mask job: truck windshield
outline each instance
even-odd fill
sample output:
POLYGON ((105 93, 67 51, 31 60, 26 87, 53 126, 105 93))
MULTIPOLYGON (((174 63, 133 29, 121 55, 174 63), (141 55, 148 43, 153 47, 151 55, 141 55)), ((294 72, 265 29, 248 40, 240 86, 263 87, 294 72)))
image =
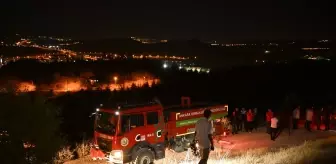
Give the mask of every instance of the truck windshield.
POLYGON ((96 125, 95 129, 101 133, 110 134, 114 135, 116 131, 116 129, 118 122, 118 116, 115 115, 110 113, 102 112, 98 112, 96 115, 96 125))

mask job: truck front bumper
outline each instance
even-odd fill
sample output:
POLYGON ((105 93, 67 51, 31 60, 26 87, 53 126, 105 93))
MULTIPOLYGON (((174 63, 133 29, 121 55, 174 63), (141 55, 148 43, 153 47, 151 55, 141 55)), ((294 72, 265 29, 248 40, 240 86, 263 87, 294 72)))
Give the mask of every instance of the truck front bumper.
POLYGON ((94 160, 106 160, 110 163, 119 164, 126 163, 130 161, 131 161, 131 157, 127 155, 124 155, 123 151, 119 150, 114 150, 110 152, 106 153, 105 153, 101 150, 97 148, 91 148, 90 153, 91 158, 94 160))
POLYGON ((119 150, 115 150, 111 152, 107 155, 107 158, 110 163, 121 164, 123 163, 123 151, 119 150))
POLYGON ((93 148, 93 146, 90 150, 90 157, 94 160, 100 159, 99 160, 105 159, 105 153, 99 149, 97 148, 93 148))

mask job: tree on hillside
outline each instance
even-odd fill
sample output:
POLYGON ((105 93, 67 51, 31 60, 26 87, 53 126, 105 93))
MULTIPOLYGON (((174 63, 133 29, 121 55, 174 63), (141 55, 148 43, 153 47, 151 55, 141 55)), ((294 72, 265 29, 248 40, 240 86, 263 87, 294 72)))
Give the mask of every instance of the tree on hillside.
POLYGON ((0 139, 0 155, 1 153, 0 163, 41 163, 50 161, 57 150, 58 150, 61 143, 61 139, 58 130, 60 122, 57 118, 57 111, 55 107, 48 103, 47 103, 45 98, 37 95, 22 94, 18 95, 8 94, 0 95, 0 102, 1 106, 0 113, 0 133, 4 134, 7 136, 0 139))

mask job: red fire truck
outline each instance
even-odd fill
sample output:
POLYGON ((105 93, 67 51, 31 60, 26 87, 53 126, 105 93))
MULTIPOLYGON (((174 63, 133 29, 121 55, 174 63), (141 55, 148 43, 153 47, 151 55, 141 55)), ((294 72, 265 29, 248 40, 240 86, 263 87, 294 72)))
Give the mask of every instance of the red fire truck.
POLYGON ((189 97, 183 97, 181 105, 164 108, 158 103, 153 103, 138 105, 118 106, 117 109, 110 109, 102 107, 97 110, 95 124, 94 141, 95 145, 91 149, 90 155, 94 159, 107 159, 113 163, 130 163, 143 164, 152 162, 155 160, 165 158, 165 150, 168 145, 172 149, 178 152, 186 150, 192 142, 195 124, 203 115, 204 109, 209 109, 213 112, 212 119, 217 119, 226 116, 228 112, 228 105, 208 104, 201 103, 197 104, 191 104, 189 97))

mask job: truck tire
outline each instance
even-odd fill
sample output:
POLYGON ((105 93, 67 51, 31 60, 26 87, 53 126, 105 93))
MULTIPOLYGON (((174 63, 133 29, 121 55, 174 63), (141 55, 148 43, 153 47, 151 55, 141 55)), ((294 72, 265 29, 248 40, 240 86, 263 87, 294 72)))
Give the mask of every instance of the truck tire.
POLYGON ((149 150, 151 149, 141 148, 143 149, 138 150, 135 159, 132 163, 133 164, 152 164, 154 161, 154 155, 153 151, 149 150))
POLYGON ((180 142, 175 142, 173 146, 172 147, 172 148, 174 151, 179 153, 185 151, 184 146, 183 148, 183 143, 179 141, 180 142))

